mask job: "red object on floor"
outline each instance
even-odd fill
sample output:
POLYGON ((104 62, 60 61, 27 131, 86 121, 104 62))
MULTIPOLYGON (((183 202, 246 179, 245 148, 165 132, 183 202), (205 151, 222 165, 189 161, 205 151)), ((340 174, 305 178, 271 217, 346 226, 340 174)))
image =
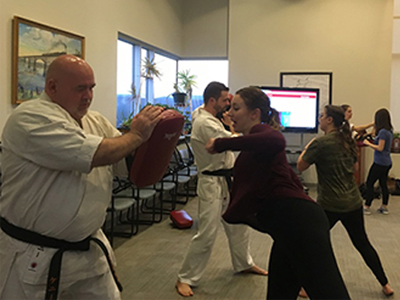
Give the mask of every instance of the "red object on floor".
POLYGON ((182 210, 175 210, 170 212, 170 218, 172 221, 175 227, 179 228, 180 229, 190 228, 193 224, 193 221, 186 211, 182 210))
POLYGON ((139 188, 154 184, 161 180, 165 173, 172 156, 175 147, 181 134, 184 122, 184 118, 183 115, 176 111, 171 109, 168 109, 162 112, 163 117, 156 126, 149 140, 147 141, 138 148, 134 156, 133 162, 130 168, 129 177, 130 181, 139 188))

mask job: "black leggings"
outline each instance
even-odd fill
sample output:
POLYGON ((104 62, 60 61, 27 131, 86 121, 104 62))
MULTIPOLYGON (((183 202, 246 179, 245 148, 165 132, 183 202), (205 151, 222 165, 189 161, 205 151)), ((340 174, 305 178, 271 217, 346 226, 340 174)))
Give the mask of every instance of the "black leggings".
POLYGON ((389 171, 393 165, 388 166, 384 166, 373 163, 369 171, 366 184, 367 184, 367 198, 365 204, 367 206, 371 206, 372 202, 374 198, 374 185, 377 180, 379 180, 379 184, 381 189, 382 195, 382 205, 388 205, 389 194, 387 184, 387 179, 389 171))
POLYGON ((271 235, 274 241, 271 251, 268 270, 269 270, 267 299, 296 299, 301 286, 305 288, 311 299, 350 299, 336 262, 332 249, 329 232, 329 223, 324 212, 320 206, 313 202, 301 199, 278 199, 268 202, 267 208, 257 214, 257 218, 262 227, 262 231, 271 235))
POLYGON ((364 217, 362 207, 354 211, 344 213, 340 213, 325 211, 328 218, 330 224, 330 228, 333 228, 335 224, 339 221, 343 224, 353 244, 363 258, 365 262, 371 270, 381 285, 383 286, 387 284, 388 280, 383 269, 380 259, 376 251, 371 244, 368 238, 365 230, 364 221, 364 217))

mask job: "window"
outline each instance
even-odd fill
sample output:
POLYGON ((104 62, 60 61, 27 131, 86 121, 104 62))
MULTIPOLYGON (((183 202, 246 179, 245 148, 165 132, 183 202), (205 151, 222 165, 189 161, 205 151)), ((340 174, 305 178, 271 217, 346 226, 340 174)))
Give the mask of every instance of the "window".
POLYGON ((183 108, 178 108, 190 117, 190 112, 195 109, 203 103, 203 92, 208 83, 212 81, 218 81, 228 85, 228 60, 179 60, 179 58, 171 54, 121 34, 118 41, 117 58, 117 127, 120 127, 124 120, 140 111, 147 103, 174 105, 172 94, 174 91, 173 85, 177 82, 177 70, 181 71, 190 70, 190 74, 195 76, 196 85, 193 89, 192 99, 192 103, 183 108), (143 75, 144 60, 147 59, 154 62, 160 73, 160 77, 146 78, 143 75))
MULTIPOLYGON (((190 74, 196 75, 196 85, 193 89, 192 100, 192 111, 198 107, 203 104, 203 93, 205 88, 209 83, 213 81, 217 81, 222 83, 228 86, 228 60, 178 60, 178 71, 190 70, 190 74)), ((188 107, 183 111, 190 112, 190 107, 188 107)))
POLYGON ((121 123, 128 117, 133 110, 133 104, 131 91, 132 89, 131 85, 133 81, 133 74, 132 70, 133 62, 133 45, 126 43, 122 41, 118 41, 117 50, 117 116, 117 127, 120 127, 121 123))
POLYGON ((174 91, 173 85, 176 81, 176 76, 177 60, 159 54, 155 54, 155 61, 161 74, 161 78, 154 78, 154 104, 164 104, 168 103, 168 99, 171 99, 171 95, 174 91))
POLYGON ((142 109, 147 103, 156 104, 166 104, 168 96, 173 93, 173 85, 176 81, 177 58, 167 54, 155 48, 124 36, 118 40, 117 65, 117 127, 120 127, 124 121, 130 116, 134 115, 142 109), (145 59, 154 62, 160 73, 159 79, 156 75, 151 78, 143 76, 144 64, 145 59))

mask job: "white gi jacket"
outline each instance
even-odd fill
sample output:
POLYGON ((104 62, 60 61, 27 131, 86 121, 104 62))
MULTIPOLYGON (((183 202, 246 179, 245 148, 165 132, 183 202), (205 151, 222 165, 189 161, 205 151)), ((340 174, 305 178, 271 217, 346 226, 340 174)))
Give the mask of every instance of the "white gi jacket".
MULTIPOLYGON (((111 166, 90 169, 93 156, 103 138, 116 136, 120 134, 103 116, 95 112, 89 112, 82 120, 83 130, 64 108, 49 99, 45 93, 40 99, 25 102, 16 109, 5 125, 2 138, 3 145, 2 166, 3 179, 2 194, 0 200, 0 215, 15 225, 47 236, 74 242, 82 240, 91 235, 103 241, 115 262, 113 252, 101 229, 111 197, 113 171, 111 166)), ((19 274, 23 274, 23 282, 31 284, 45 284, 51 258, 57 250, 24 243, 10 237, 0 230, 0 294, 3 289, 11 267, 17 268, 19 274), (22 256, 17 266, 14 262, 17 254, 22 256)), ((92 243, 88 252, 68 251, 64 252, 60 279, 65 282, 73 282, 105 273, 109 268, 104 254, 97 245, 92 243)))
POLYGON ((191 136, 191 143, 197 167, 199 171, 197 189, 199 198, 198 221, 198 231, 191 241, 188 251, 178 275, 178 280, 183 283, 193 286, 197 286, 204 272, 212 251, 212 247, 215 241, 218 227, 221 221, 225 230, 229 243, 229 248, 233 267, 236 273, 250 268, 255 265, 249 252, 249 236, 248 227, 243 225, 234 225, 228 224, 222 220, 221 216, 228 204, 229 198, 229 192, 225 177, 204 175, 202 173, 204 170, 213 171, 232 168, 234 164, 234 155, 231 151, 215 154, 209 154, 204 147, 210 138, 230 137, 233 135, 225 129, 220 120, 205 110, 200 108, 191 116, 194 118, 191 136))
POLYGON ((235 159, 234 154, 230 151, 228 151, 211 155, 206 150, 204 146, 210 138, 232 137, 232 134, 226 130, 220 120, 205 110, 203 109, 199 109, 194 120, 191 136, 191 144, 193 149, 195 160, 199 174, 197 189, 198 196, 204 199, 209 199, 222 198, 227 197, 229 192, 225 183, 225 178, 223 177, 210 176, 201 174, 204 170, 213 171, 221 169, 229 169, 233 167, 235 159))

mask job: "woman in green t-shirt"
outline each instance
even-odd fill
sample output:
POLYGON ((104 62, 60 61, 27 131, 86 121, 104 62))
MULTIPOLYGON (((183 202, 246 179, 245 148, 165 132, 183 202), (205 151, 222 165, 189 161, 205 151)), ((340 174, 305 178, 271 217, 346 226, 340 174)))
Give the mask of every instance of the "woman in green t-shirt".
POLYGON ((380 258, 368 239, 365 229, 362 200, 353 175, 355 170, 358 166, 356 159, 356 146, 354 141, 351 137, 349 124, 345 119, 343 110, 340 106, 327 105, 319 117, 320 128, 326 135, 312 140, 305 148, 299 157, 297 164, 297 168, 301 172, 307 169, 312 164, 316 165, 318 177, 318 192, 317 201, 324 210, 328 218, 331 229, 339 220, 346 229, 353 244, 360 253, 364 260, 376 277, 382 286, 382 290, 385 295, 389 296, 393 294, 393 290, 389 284, 381 263, 380 258))

